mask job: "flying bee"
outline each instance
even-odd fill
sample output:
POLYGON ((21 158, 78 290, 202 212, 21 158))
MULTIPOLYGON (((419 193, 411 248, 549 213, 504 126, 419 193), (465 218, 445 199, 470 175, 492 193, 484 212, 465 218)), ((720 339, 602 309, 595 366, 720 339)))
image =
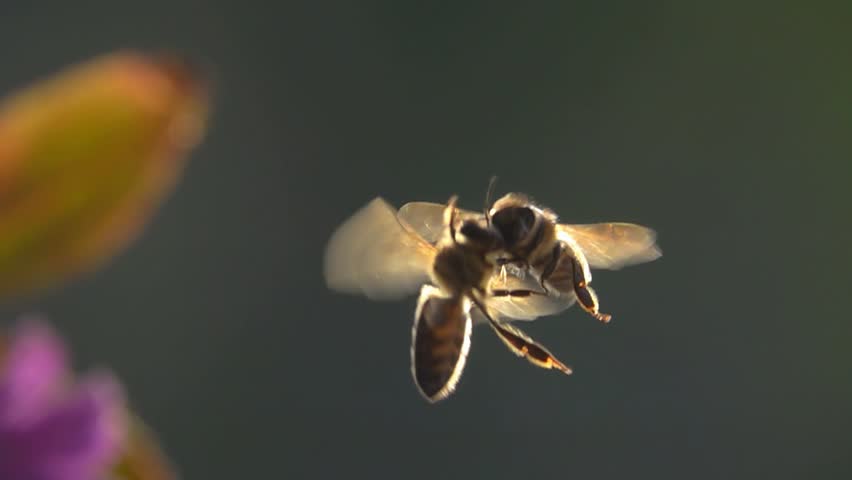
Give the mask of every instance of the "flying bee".
MULTIPOLYGON (((504 282, 508 279, 507 270, 518 278, 530 273, 537 276, 539 290, 529 293, 553 300, 554 294, 571 304, 576 300, 585 311, 604 323, 611 321, 611 315, 600 312, 597 294, 589 285, 592 279, 591 268, 616 270, 625 266, 653 261, 662 255, 656 243, 656 233, 651 228, 629 223, 605 223, 578 225, 560 224, 554 211, 536 205, 523 194, 509 193, 496 201, 489 210, 487 197, 483 228, 492 228, 500 234, 502 249, 493 260, 500 269, 498 277, 504 282)), ((434 237, 436 220, 442 205, 426 202, 413 202, 403 206, 399 213, 401 221, 421 226, 417 232, 428 239, 434 237)), ((507 305, 501 310, 509 317, 526 320, 529 309, 522 308, 514 309, 507 305)), ((458 215, 468 221, 483 217, 482 213, 460 210, 458 215)))
POLYGON ((531 284, 518 279, 498 290, 491 289, 497 266, 487 257, 493 252, 503 250, 503 240, 499 232, 481 222, 482 215, 460 219, 454 196, 445 206, 437 204, 440 218, 422 218, 409 214, 403 222, 396 210, 381 198, 374 199, 338 227, 327 244, 324 261, 324 276, 330 289, 348 293, 359 293, 376 300, 398 299, 421 288, 412 329, 411 364, 413 377, 420 392, 430 403, 443 399, 454 391, 463 370, 469 349, 474 316, 483 317, 502 341, 516 354, 543 368, 553 368, 570 375, 571 369, 556 358, 544 347, 507 322, 503 309, 523 311, 526 316, 537 316, 559 311, 571 305, 565 299, 534 295, 531 284), (428 241, 417 232, 428 230, 428 241))

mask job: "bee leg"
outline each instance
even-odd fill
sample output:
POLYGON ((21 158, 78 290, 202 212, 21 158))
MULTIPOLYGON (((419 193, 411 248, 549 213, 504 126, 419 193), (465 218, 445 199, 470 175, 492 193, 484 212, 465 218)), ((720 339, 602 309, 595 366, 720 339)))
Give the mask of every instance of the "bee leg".
POLYGON ((560 261, 563 251, 562 244, 561 242, 557 242, 552 250, 550 259, 547 262, 543 267, 539 278, 539 282, 545 294, 547 294, 548 290, 545 283, 547 279, 551 277, 560 261))
POLYGON ((593 289, 589 286, 582 267, 574 257, 571 257, 573 272, 573 277, 574 291, 580 306, 598 320, 604 323, 608 323, 611 319, 611 315, 599 312, 599 302, 596 294, 593 289))
POLYGON ((556 369, 568 375, 572 374, 572 369, 559 360, 546 348, 529 337, 519 330, 506 323, 490 322, 490 324, 498 336, 510 350, 520 357, 525 358, 532 364, 545 369, 556 369))
POLYGON ((522 278, 529 269, 529 264, 523 259, 513 256, 511 257, 500 257, 495 259, 495 264, 499 269, 499 279, 502 284, 506 284, 508 280, 507 278, 510 267, 512 270, 512 275, 522 278))
POLYGON ((572 369, 557 359, 551 352, 518 329, 506 323, 496 321, 487 311, 482 303, 478 298, 472 298, 474 303, 484 315, 495 332, 508 348, 520 357, 525 358, 531 363, 545 369, 556 369, 568 375, 572 374, 572 369))
POLYGON ((490 292, 491 296, 498 297, 527 297, 534 295, 547 295, 547 292, 543 292, 525 289, 515 289, 511 290, 503 289, 492 289, 490 292))
POLYGON ((495 260, 497 266, 502 266, 508 264, 513 263, 520 260, 514 257, 500 257, 495 260))
POLYGON ((513 276, 523 280, 529 271, 529 265, 524 262, 513 262, 505 264, 500 267, 501 274, 501 278, 504 283, 507 281, 507 275, 509 272, 513 276))
POLYGON ((507 324, 494 322, 491 325, 494 330, 507 347, 520 357, 525 358, 531 363, 539 367, 546 369, 556 369, 568 375, 572 374, 572 369, 559 360, 548 350, 543 346, 507 324))
POLYGON ((515 266, 520 269, 528 268, 528 263, 524 259, 514 256, 509 257, 500 257, 495 260, 496 266, 502 267, 510 264, 515 266))

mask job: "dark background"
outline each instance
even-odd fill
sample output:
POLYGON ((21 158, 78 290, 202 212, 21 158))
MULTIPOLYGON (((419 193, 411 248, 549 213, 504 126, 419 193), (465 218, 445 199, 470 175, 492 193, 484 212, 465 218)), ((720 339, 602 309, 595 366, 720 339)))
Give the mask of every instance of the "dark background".
POLYGON ((158 0, 129 2, 79 0, 74 2, 3 2, 0 11, 0 90, 9 91, 68 64, 123 46, 187 52, 211 70, 217 94, 212 128, 175 193, 142 237, 107 268, 65 288, 3 308, 3 323, 30 309, 47 313, 73 346, 79 368, 108 364, 122 377, 139 412, 159 431, 165 447, 188 479, 307 478, 849 478, 852 422, 852 323, 849 315, 852 88, 852 4, 831 8, 804 2, 776 2, 766 7, 742 2, 557 2, 505 7, 489 2, 229 2, 158 0), (656 227, 665 257, 652 264, 596 274, 594 284, 614 323, 602 326, 576 308, 527 326, 527 330, 575 368, 572 378, 534 368, 508 353, 488 329, 477 327, 467 370, 454 397, 433 407, 421 400, 410 378, 408 355, 414 300, 382 304, 327 292, 321 274, 322 247, 336 225, 376 194, 398 205, 410 200, 444 201, 455 192, 467 208, 480 208, 489 175, 499 174, 498 191, 526 191, 570 222, 633 221, 656 227))

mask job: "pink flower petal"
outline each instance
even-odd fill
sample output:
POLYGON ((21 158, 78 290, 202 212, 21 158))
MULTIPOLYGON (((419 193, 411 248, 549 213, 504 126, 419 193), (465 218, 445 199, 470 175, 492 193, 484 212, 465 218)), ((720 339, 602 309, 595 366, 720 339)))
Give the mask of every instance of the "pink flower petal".
POLYGON ((109 466, 121 451, 126 427, 123 408, 123 395, 117 382, 110 375, 100 374, 91 377, 77 387, 73 393, 53 409, 30 433, 34 445, 38 450, 39 463, 37 467, 43 478, 69 480, 91 480, 109 466))
POLYGON ((108 373, 99 373, 86 376, 76 385, 66 381, 65 354, 61 341, 45 323, 34 318, 23 322, 12 339, 0 369, 0 480, 91 480, 102 477, 117 459, 123 449, 127 430, 124 395, 118 382, 108 373))
POLYGON ((62 342, 49 326, 36 317, 31 317, 23 320, 16 330, 0 370, 0 421, 7 425, 28 423, 32 421, 53 399, 61 387, 63 377, 66 373, 66 354, 62 342))

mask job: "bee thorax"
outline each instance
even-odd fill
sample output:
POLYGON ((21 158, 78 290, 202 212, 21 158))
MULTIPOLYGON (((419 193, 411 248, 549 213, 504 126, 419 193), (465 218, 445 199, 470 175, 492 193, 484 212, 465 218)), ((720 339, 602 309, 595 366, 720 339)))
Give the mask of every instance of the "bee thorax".
POLYGON ((474 288, 483 289, 493 272, 493 267, 480 256, 471 253, 459 248, 443 248, 437 253, 433 265, 432 276, 434 282, 447 292, 457 296, 474 288))

